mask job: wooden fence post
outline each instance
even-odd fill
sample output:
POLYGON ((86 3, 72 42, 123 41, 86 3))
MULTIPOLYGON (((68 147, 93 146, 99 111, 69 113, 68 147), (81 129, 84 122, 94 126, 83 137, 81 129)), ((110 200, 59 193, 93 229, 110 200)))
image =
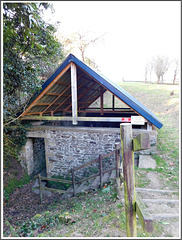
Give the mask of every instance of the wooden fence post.
POLYGON ((135 186, 134 165, 134 153, 132 149, 132 125, 129 123, 122 123, 124 124, 120 124, 121 138, 121 148, 123 165, 124 185, 124 191, 125 207, 126 221, 126 225, 127 237, 136 237, 137 235, 136 220, 136 201, 135 186))
POLYGON ((103 185, 103 175, 102 162, 102 157, 103 156, 99 155, 99 167, 100 181, 100 189, 102 189, 103 185))
POLYGON ((39 173, 38 177, 39 183, 39 189, 40 199, 41 204, 42 202, 42 190, 41 179, 41 175, 39 173))
POLYGON ((72 180, 73 190, 73 194, 76 198, 76 190, 75 179, 74 172, 74 168, 72 168, 71 170, 72 176, 72 180))
POLYGON ((120 162, 120 156, 119 143, 115 143, 115 154, 116 170, 116 184, 117 194, 120 200, 121 199, 122 199, 121 185, 120 172, 121 163, 120 162))

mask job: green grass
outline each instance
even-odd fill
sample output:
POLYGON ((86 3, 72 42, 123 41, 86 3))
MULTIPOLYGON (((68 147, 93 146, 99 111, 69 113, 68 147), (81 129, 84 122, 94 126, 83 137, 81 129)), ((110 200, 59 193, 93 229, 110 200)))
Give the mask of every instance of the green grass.
MULTIPOLYGON (((10 231, 3 236, 10 236, 43 237, 72 237, 76 233, 83 237, 113 237, 115 232, 119 232, 119 237, 126 237, 125 212, 121 202, 117 197, 115 183, 112 183, 111 185, 101 191, 79 194, 78 197, 60 201, 50 205, 48 210, 37 215, 22 224, 17 224, 16 228, 10 226, 10 231), (65 220, 67 216, 69 220, 65 220)), ((178 86, 174 86, 139 83, 122 83, 121 86, 149 109, 156 114, 158 118, 162 121, 164 125, 158 132, 157 153, 153 156, 156 160, 157 165, 156 169, 135 169, 136 173, 136 187, 147 187, 149 182, 146 178, 146 173, 150 171, 156 172, 160 175, 162 183, 172 189, 178 190, 179 186, 179 128, 178 124, 179 108, 179 91, 178 86), (170 93, 173 88, 175 89, 175 95, 170 96, 170 93)), ((145 233, 138 220, 137 223, 137 236, 142 238, 161 237, 163 229, 162 223, 155 221, 153 233, 145 233)), ((109 108, 111 101, 106 99, 105 103, 109 108)), ((116 107, 119 107, 119 101, 116 100, 116 107)), ((7 193, 12 191, 10 187, 7 193)), ((12 185, 14 185, 13 180, 12 181, 12 185)), ((170 237, 170 235, 166 236, 164 237, 170 237)))
POLYGON ((3 187, 5 188, 3 190, 4 192, 4 198, 7 200, 9 200, 9 196, 16 188, 20 188, 24 185, 30 182, 31 178, 26 172, 25 174, 20 180, 16 180, 18 179, 14 176, 16 175, 11 175, 11 178, 9 180, 7 185, 3 187))

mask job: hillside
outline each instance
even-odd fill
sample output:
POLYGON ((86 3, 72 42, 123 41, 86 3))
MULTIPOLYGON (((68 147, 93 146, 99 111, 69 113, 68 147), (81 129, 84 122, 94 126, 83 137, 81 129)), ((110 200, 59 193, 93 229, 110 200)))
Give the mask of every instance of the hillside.
MULTIPOLYGON (((14 189, 13 193, 9 195, 9 200, 4 203, 4 236, 7 237, 101 237, 126 237, 125 224, 124 208, 121 202, 117 198, 115 182, 112 182, 101 191, 89 192, 84 194, 80 194, 78 198, 72 198, 69 200, 59 201, 59 194, 53 194, 51 198, 45 197, 42 204, 39 203, 39 196, 31 192, 31 188, 33 184, 34 180, 32 181, 18 188, 14 189), (68 215, 70 221, 64 221, 68 215)), ((125 82, 118 84, 132 95, 149 109, 154 112, 164 125, 158 132, 158 145, 157 154, 153 156, 156 160, 157 166, 155 170, 150 170, 136 169, 136 187, 147 187, 156 184, 157 188, 175 190, 179 190, 179 86, 167 85, 146 84, 142 83, 125 82), (173 95, 169 94, 174 91, 173 95)), ((151 234, 144 233, 138 222, 138 237, 173 237, 177 235, 178 220, 155 221, 155 231, 151 234)), ((110 94, 106 92, 104 105, 109 106, 110 102, 110 94)), ((6 169, 7 175, 11 173, 6 169)), ((15 172, 15 169, 10 170, 15 172)))

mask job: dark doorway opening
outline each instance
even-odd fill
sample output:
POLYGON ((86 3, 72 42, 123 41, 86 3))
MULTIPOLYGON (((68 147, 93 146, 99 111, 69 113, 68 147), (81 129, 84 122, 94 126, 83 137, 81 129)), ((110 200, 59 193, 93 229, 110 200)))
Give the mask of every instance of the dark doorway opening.
POLYGON ((34 166, 33 175, 40 173, 45 173, 42 175, 46 176, 46 165, 45 148, 45 143, 44 138, 33 138, 33 152, 34 166))

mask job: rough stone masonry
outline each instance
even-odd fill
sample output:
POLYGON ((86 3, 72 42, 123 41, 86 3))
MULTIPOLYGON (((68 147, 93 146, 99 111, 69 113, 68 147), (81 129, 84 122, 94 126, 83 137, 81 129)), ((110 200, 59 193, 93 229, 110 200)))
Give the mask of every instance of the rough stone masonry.
MULTIPOLYGON (((28 133, 28 140, 26 144, 22 149, 20 156, 21 163, 23 167, 27 169, 29 175, 35 171, 34 167, 33 152, 33 146, 32 142, 34 138, 44 138, 45 144, 45 150, 46 168, 47 176, 50 177, 54 175, 64 176, 68 176, 70 168, 76 167, 93 160, 98 158, 99 154, 104 155, 114 150, 116 142, 120 142, 120 129, 116 128, 76 127, 66 127, 48 126, 34 126, 28 133)), ((157 137, 157 130, 152 130, 148 131, 151 137, 151 149, 139 152, 135 154, 135 160, 137 160, 139 154, 146 154, 155 153, 156 149, 157 137)), ((106 168, 110 166, 111 167, 115 165, 114 156, 110 159, 106 159, 104 167, 106 168)), ((133 129, 133 137, 134 137, 146 130, 137 129, 133 129)), ((77 173, 78 177, 86 173, 82 171, 77 173)))

